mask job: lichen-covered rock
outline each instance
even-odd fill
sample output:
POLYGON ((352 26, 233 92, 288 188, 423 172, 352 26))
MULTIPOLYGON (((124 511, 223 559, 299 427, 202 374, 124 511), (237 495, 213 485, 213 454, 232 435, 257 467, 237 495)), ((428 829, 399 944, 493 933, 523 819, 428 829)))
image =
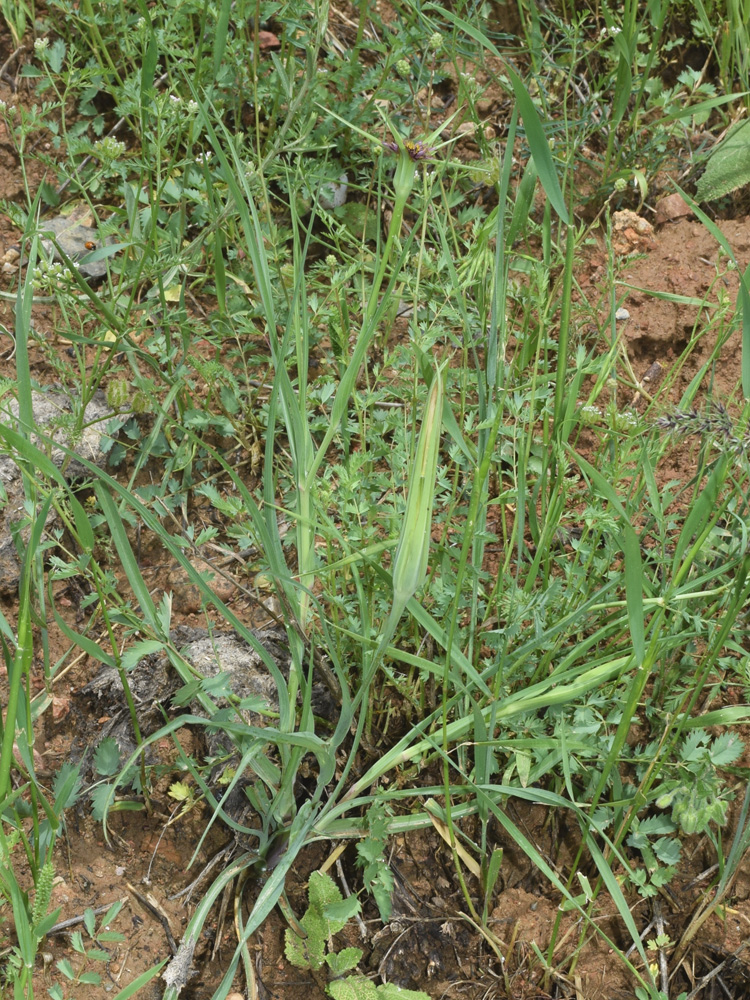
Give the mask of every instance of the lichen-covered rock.
MULTIPOLYGON (((106 463, 106 449, 103 443, 110 433, 124 420, 108 406, 104 393, 99 390, 87 404, 80 420, 76 421, 77 404, 68 396, 58 391, 43 392, 33 391, 32 396, 33 422, 37 433, 31 436, 31 441, 53 461, 68 482, 85 478, 90 473, 81 459, 100 467, 106 463), (62 448, 72 451, 72 455, 62 448)), ((26 519, 25 496, 21 471, 14 459, 3 450, 0 442, 0 574, 0 597, 16 596, 20 575, 20 567, 13 538, 13 525, 22 525, 26 519)), ((17 399, 7 398, 0 402, 0 422, 14 429, 18 427, 19 405, 17 399)), ((46 530, 51 530, 57 521, 53 510, 49 513, 46 530)), ((21 529, 21 538, 28 538, 28 529, 21 529)))

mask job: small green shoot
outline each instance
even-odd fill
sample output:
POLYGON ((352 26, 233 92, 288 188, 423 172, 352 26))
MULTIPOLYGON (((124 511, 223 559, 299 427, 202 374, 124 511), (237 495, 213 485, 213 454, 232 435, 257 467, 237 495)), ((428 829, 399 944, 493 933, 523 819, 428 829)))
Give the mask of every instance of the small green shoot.
POLYGON ((364 954, 359 947, 347 947, 334 952, 332 941, 333 936, 343 930, 349 919, 359 911, 359 903, 354 897, 345 900, 332 878, 326 872, 316 871, 310 877, 308 891, 309 907, 299 922, 301 934, 290 928, 285 931, 285 954, 288 961, 296 967, 316 972, 326 966, 331 979, 325 983, 325 989, 334 1000, 393 1000, 397 997, 407 1000, 430 1000, 429 995, 420 991, 404 990, 392 984, 375 985, 363 975, 344 975, 354 970, 364 954))

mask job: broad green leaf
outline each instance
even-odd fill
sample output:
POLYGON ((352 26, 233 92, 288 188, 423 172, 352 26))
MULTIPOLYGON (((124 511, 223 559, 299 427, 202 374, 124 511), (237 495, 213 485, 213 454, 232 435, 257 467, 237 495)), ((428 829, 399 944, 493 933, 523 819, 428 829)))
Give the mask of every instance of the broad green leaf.
POLYGON ((732 126, 723 140, 713 147, 708 157, 705 170, 699 179, 696 188, 696 200, 700 202, 714 201, 727 195, 750 182, 750 120, 745 119, 732 126))
POLYGON ((510 77, 519 111, 526 133, 531 155, 534 161, 541 184, 553 208, 564 223, 569 225, 569 217, 559 182, 550 147, 540 118, 532 99, 522 81, 512 68, 508 65, 508 73, 510 77))
POLYGON ((360 976, 356 977, 352 976, 344 980, 338 980, 330 983, 327 988, 333 1000, 378 1000, 379 995, 375 985, 369 979, 360 976))
POLYGON ((116 741, 111 737, 106 737, 99 744, 94 754, 94 762, 97 772, 101 776, 110 776, 116 773, 119 768, 121 756, 119 747, 116 741))
POLYGON ((349 947, 335 953, 329 953, 326 957, 326 963, 330 969, 331 975, 338 977, 355 968, 361 959, 363 954, 362 949, 355 947, 349 947))

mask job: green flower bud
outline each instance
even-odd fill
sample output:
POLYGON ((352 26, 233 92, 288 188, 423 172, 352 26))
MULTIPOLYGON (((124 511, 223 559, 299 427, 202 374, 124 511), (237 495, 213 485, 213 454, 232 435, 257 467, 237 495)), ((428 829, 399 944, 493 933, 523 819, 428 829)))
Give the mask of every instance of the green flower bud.
POLYGON ((124 379, 120 379, 109 384, 106 391, 106 397, 108 405, 113 409, 119 409, 125 406, 129 398, 130 392, 130 387, 128 382, 124 379))
POLYGON ((151 409, 150 401, 144 392, 137 390, 133 395, 131 405, 133 413, 139 415, 149 412, 151 409))

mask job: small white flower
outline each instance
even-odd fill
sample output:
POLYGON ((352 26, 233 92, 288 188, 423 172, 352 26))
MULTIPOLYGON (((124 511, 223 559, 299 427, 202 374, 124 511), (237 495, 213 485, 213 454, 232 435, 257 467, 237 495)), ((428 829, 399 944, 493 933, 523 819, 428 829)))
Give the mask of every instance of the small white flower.
POLYGON ((35 39, 34 44, 34 48, 35 52, 39 55, 43 55, 47 50, 49 46, 49 39, 45 37, 35 39))
POLYGON ((582 422, 587 424, 595 422, 601 417, 601 411, 599 407, 590 404, 583 407, 582 406, 581 413, 582 422))
POLYGON ((107 161, 113 161, 117 159, 125 153, 125 143, 110 136, 96 141, 93 145, 93 152, 100 160, 107 161))

